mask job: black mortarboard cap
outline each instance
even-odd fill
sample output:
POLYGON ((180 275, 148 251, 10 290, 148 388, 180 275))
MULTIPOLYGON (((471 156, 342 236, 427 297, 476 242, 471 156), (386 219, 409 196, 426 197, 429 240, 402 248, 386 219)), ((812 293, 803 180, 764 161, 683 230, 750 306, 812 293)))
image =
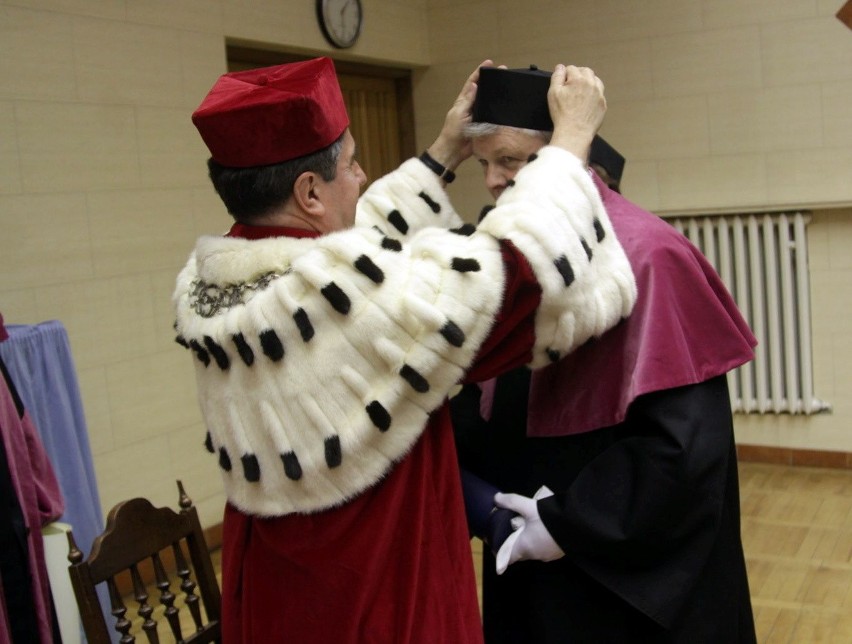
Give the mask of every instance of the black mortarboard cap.
POLYGON ((596 135, 592 141, 589 159, 589 163, 594 163, 604 168, 613 180, 620 182, 625 164, 625 157, 623 156, 606 141, 601 137, 596 135))
POLYGON ((472 121, 496 124, 543 131, 553 131, 553 124, 548 107, 547 96, 552 72, 540 70, 532 64, 529 69, 503 69, 495 67, 480 67, 479 79, 476 98, 472 110, 472 121))
MULTIPOLYGON (((547 98, 552 72, 540 70, 534 65, 524 69, 503 69, 495 67, 482 67, 480 71, 477 94, 472 110, 472 121, 543 131, 553 131, 553 124, 549 111, 547 98)), ((613 179, 620 182, 626 159, 602 138, 596 135, 591 146, 590 161, 603 167, 613 179)))

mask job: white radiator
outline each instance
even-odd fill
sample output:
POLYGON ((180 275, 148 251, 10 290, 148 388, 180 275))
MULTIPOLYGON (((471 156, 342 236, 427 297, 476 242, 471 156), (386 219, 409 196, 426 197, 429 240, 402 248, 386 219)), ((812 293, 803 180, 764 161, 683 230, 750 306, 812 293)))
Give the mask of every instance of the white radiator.
POLYGON ((729 378, 732 406, 735 412, 810 414, 828 409, 828 405, 815 397, 813 382, 810 305, 806 227, 810 219, 805 213, 795 213, 693 217, 668 220, 694 243, 714 266, 731 293, 758 340, 754 361, 730 373, 729 378))

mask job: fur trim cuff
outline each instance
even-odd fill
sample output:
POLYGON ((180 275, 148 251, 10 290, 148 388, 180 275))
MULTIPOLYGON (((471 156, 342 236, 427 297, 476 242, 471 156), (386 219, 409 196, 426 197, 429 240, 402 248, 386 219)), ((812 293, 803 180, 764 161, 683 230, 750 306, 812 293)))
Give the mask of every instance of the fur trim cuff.
POLYGON ((542 367, 558 359, 593 337, 599 336, 629 314, 636 300, 636 286, 628 260, 615 235, 599 195, 588 172, 575 156, 561 148, 547 146, 515 176, 514 185, 508 187, 478 229, 513 242, 529 261, 542 288, 543 300, 537 316, 535 349, 531 366, 542 367), (542 217, 545 212, 555 213, 555 217, 542 217))

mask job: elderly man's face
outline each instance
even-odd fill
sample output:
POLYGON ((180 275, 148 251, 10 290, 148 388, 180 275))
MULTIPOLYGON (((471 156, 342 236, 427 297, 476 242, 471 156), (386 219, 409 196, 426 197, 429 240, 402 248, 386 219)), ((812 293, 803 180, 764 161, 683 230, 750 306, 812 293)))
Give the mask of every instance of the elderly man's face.
POLYGON ((507 184, 528 161, 529 157, 546 144, 541 137, 529 134, 510 128, 501 128, 493 134, 474 138, 472 142, 473 154, 478 161, 484 172, 486 186, 495 200, 501 195, 507 184))

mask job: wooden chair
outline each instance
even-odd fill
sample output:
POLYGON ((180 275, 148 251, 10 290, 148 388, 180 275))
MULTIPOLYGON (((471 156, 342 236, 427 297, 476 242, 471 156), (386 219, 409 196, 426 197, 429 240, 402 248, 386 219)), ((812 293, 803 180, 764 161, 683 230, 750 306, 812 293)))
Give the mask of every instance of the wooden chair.
POLYGON ((155 508, 146 498, 136 498, 119 503, 109 512, 105 530, 93 542, 91 552, 85 561, 69 530, 69 571, 88 644, 108 644, 112 641, 96 589, 97 584, 106 582, 111 605, 109 610, 115 619, 114 630, 120 632, 122 644, 136 641, 131 632, 133 625, 121 588, 129 580, 136 606, 136 616, 142 620, 141 629, 152 644, 159 643, 161 637, 173 637, 174 641, 194 644, 219 641, 221 595, 211 559, 195 508, 178 480, 180 513, 167 508, 155 508), (143 579, 146 566, 153 567, 153 586, 160 594, 151 601, 160 605, 155 608, 149 602, 148 590, 143 579))

